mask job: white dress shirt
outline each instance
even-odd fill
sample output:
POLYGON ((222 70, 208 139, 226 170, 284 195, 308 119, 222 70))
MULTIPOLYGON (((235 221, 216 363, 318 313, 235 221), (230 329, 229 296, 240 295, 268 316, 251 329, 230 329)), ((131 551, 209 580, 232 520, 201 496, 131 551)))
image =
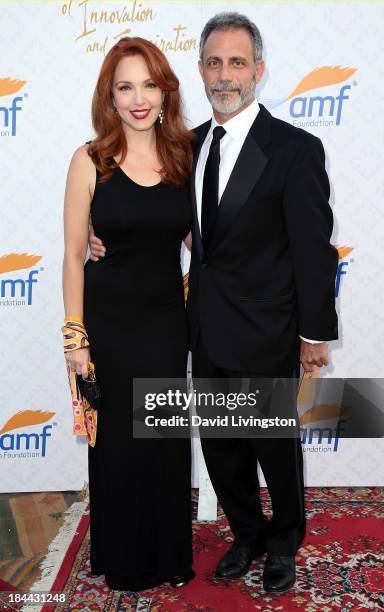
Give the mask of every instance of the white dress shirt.
MULTIPOLYGON (((223 126, 226 132, 220 141, 219 193, 219 203, 233 169, 235 163, 249 131, 259 111, 259 106, 256 99, 249 106, 229 120, 223 126)), ((201 148, 196 168, 195 182, 198 218, 199 226, 201 232, 201 217, 202 195, 204 172, 212 140, 213 129, 219 125, 215 118, 212 117, 210 128, 201 148)))
MULTIPOLYGON (((259 112, 259 105, 256 99, 242 111, 227 121, 223 126, 227 133, 220 139, 220 156, 219 179, 219 204, 239 154, 250 129, 259 112)), ((201 215, 204 172, 213 136, 213 131, 216 126, 220 125, 213 116, 211 121, 211 125, 204 141, 202 145, 196 167, 195 182, 196 197, 198 221, 201 233, 201 215)), ((310 340, 299 336, 305 341, 312 344, 316 344, 323 341, 310 340)))

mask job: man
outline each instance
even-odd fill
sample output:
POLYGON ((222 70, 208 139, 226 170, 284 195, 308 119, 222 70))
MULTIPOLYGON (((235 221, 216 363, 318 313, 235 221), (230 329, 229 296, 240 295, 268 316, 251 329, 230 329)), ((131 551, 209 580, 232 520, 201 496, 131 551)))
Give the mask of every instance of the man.
MULTIPOLYGON (((328 364, 327 340, 337 339, 337 322, 334 285, 338 259, 336 250, 329 244, 334 219, 328 203, 329 184, 324 165, 324 151, 319 139, 272 116, 255 98, 255 89, 264 72, 261 37, 258 29, 248 18, 237 13, 223 13, 211 18, 201 34, 199 68, 213 111, 212 119, 197 128, 193 172, 191 184, 193 213, 192 250, 187 308, 190 325, 193 376, 197 378, 276 377, 289 378, 298 376, 300 361, 306 371, 328 364)), ((253 559, 267 551, 262 584, 267 592, 281 593, 293 586, 295 579, 294 556, 304 537, 305 521, 302 449, 298 438, 202 438, 202 447, 212 483, 229 521, 236 540, 216 568, 216 577, 234 579, 246 574, 253 559), (268 522, 262 511, 256 465, 261 466, 272 501, 273 518, 268 522)), ((103 253, 92 246, 92 252, 96 255, 103 253)))

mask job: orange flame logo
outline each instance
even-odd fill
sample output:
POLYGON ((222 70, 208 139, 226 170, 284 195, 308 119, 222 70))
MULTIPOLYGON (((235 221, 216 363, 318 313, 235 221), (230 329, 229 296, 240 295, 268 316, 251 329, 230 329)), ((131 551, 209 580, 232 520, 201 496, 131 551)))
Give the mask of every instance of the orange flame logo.
POLYGON ((348 255, 353 251, 354 247, 351 247, 339 245, 335 245, 336 250, 337 249, 339 256, 339 260, 344 258, 348 255))
POLYGON ((22 411, 19 411, 8 420, 0 431, 0 435, 6 432, 12 431, 12 430, 32 425, 36 425, 44 423, 50 420, 55 414, 54 412, 43 411, 39 410, 34 411, 30 410, 26 410, 22 411))
POLYGON ((305 76, 288 96, 287 100, 313 89, 315 89, 343 82, 352 76, 357 70, 356 68, 352 68, 337 66, 322 66, 324 67, 317 68, 313 70, 305 76))
POLYGON ((36 263, 42 259, 42 256, 34 255, 29 255, 25 253, 18 254, 16 253, 9 253, 11 254, 4 255, 0 257, 0 274, 12 271, 29 268, 36 264, 36 263))
POLYGON ((299 419, 300 425, 304 426, 314 422, 338 418, 348 412, 349 408, 344 406, 339 405, 323 404, 317 404, 304 413, 299 419))
POLYGON ((315 377, 311 378, 305 374, 302 380, 297 398, 298 405, 314 405, 299 417, 299 422, 301 426, 309 425, 311 423, 331 419, 335 419, 340 417, 350 410, 349 408, 341 405, 325 404, 313 404, 315 397, 317 383, 320 377, 320 372, 319 369, 315 372, 315 377))
POLYGON ((0 96, 10 95, 17 92, 25 85, 27 81, 22 80, 12 79, 9 77, 0 78, 0 96))

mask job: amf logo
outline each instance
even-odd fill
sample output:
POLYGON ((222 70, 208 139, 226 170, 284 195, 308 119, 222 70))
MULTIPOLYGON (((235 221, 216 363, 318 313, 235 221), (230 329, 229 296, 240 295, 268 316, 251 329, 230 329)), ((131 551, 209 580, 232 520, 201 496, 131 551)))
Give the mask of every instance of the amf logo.
POLYGON ((350 97, 350 91, 357 82, 353 81, 339 87, 340 84, 350 80, 353 75, 357 72, 357 68, 336 66, 324 66, 315 69, 306 75, 286 98, 266 100, 265 104, 270 110, 284 103, 289 102, 289 114, 292 120, 292 124, 297 127, 329 127, 341 125, 343 108, 345 103, 350 97), (324 87, 329 88, 325 96, 316 92, 324 87))
POLYGON ((26 81, 13 79, 8 77, 0 78, 0 97, 4 97, 9 98, 4 101, 4 105, 0 105, 0 137, 16 136, 17 132, 17 114, 23 110, 22 104, 24 99, 28 97, 28 93, 24 93, 23 96, 17 96, 9 97, 20 91, 26 83, 26 81))
POLYGON ((46 424, 39 428, 36 427, 45 423, 51 420, 55 414, 54 412, 26 410, 18 412, 9 419, 0 430, 0 458, 6 459, 38 457, 42 458, 46 456, 47 446, 47 441, 51 436, 51 431, 54 424, 46 424), (28 428, 28 432, 15 432, 15 430, 25 429, 28 428))
POLYGON ((342 277, 346 275, 350 264, 353 260, 347 256, 352 252, 354 247, 350 247, 346 246, 336 245, 335 248, 337 249, 339 257, 339 262, 337 271, 336 275, 335 288, 335 296, 339 298, 342 282, 342 277))
POLYGON ((314 452, 318 453, 331 452, 337 452, 339 449, 339 442, 346 425, 347 421, 344 417, 349 411, 349 408, 338 404, 318 403, 314 403, 315 392, 318 379, 307 379, 302 382, 297 399, 298 407, 305 409, 299 418, 300 430, 300 436, 304 452, 314 452))
POLYGON ((0 257, 0 306, 17 306, 32 305, 33 297, 33 288, 38 282, 38 274, 45 269, 41 267, 38 269, 33 267, 43 258, 38 255, 29 255, 25 253, 11 253, 0 257), (26 273, 18 272, 28 268, 33 268, 26 273))
POLYGON ((311 452, 338 452, 340 436, 343 431, 343 426, 346 422, 344 419, 339 420, 334 428, 330 427, 310 426, 306 427, 300 427, 300 435, 301 441, 304 446, 303 450, 311 452))

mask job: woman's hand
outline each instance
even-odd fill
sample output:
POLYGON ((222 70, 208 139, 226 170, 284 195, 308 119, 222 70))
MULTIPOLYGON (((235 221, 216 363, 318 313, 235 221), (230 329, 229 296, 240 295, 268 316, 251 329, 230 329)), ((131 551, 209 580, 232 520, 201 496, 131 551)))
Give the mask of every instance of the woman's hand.
POLYGON ((71 371, 75 372, 80 375, 85 379, 88 377, 88 363, 90 360, 90 353, 89 348, 81 348, 65 353, 65 357, 67 366, 71 371))

